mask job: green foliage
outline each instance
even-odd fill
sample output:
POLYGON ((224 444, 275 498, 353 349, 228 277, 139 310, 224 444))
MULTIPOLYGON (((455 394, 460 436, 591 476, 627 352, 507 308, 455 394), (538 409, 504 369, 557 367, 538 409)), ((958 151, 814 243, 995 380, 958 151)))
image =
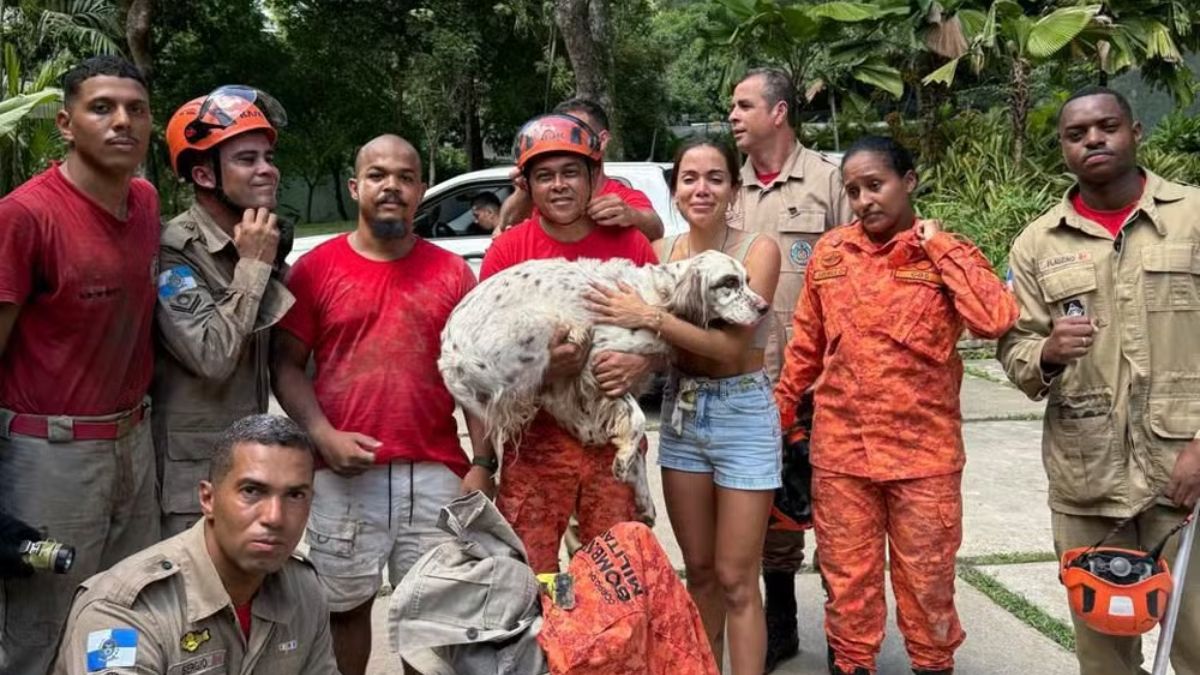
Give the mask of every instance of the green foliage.
POLYGON ((1178 111, 1159 121, 1154 132, 1145 145, 1149 148, 1186 153, 1200 153, 1200 117, 1189 115, 1178 111))
POLYGON ((964 234, 978 245, 998 271, 1003 269, 1012 240, 1026 225, 1060 198, 1071 182, 1069 177, 1059 171, 1048 156, 1041 157, 1041 164, 1029 156, 1018 164, 1009 153, 1009 127, 998 110, 988 114, 966 114, 955 120, 951 132, 953 140, 937 164, 922 167, 920 172, 923 188, 917 205, 924 217, 941 219, 947 229, 964 234))

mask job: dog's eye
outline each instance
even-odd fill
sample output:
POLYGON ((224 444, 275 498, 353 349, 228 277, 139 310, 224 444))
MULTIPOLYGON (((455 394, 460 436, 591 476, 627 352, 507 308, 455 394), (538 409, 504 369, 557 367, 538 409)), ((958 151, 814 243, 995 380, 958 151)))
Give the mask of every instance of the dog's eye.
POLYGON ((729 275, 719 280, 713 287, 715 289, 737 289, 740 285, 740 281, 736 275, 729 275))

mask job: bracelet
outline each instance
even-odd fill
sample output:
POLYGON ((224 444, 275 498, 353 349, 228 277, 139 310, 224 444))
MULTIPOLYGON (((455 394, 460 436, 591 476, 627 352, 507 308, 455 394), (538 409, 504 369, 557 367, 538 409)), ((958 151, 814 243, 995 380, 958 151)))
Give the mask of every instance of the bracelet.
POLYGON ((499 459, 494 455, 489 457, 476 456, 472 458, 471 463, 474 466, 478 466, 486 469, 495 474, 499 467, 499 459))

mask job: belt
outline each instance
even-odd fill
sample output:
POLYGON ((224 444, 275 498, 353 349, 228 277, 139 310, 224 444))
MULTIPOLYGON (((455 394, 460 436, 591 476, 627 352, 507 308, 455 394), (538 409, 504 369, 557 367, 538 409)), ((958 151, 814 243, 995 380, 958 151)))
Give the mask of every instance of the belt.
POLYGON ((96 421, 85 418, 75 418, 68 416, 48 416, 25 414, 17 414, 13 416, 8 426, 9 433, 45 439, 55 442, 67 442, 75 440, 116 440, 125 436, 143 421, 149 408, 148 404, 143 404, 116 419, 109 421, 96 421))

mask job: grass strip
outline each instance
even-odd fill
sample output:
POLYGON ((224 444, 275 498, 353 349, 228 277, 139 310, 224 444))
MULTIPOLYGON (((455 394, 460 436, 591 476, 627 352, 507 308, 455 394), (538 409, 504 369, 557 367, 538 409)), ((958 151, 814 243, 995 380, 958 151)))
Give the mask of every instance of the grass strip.
POLYGON ((1051 551, 1028 551, 1024 552, 1005 552, 959 557, 957 562, 961 565, 982 566, 1052 562, 1058 562, 1058 557, 1051 551))
POLYGON ((1051 616, 1021 595, 1010 590, 993 577, 969 565, 959 566, 958 577, 973 587, 1020 620, 1065 649, 1073 652, 1075 648, 1075 637, 1071 626, 1051 616))

